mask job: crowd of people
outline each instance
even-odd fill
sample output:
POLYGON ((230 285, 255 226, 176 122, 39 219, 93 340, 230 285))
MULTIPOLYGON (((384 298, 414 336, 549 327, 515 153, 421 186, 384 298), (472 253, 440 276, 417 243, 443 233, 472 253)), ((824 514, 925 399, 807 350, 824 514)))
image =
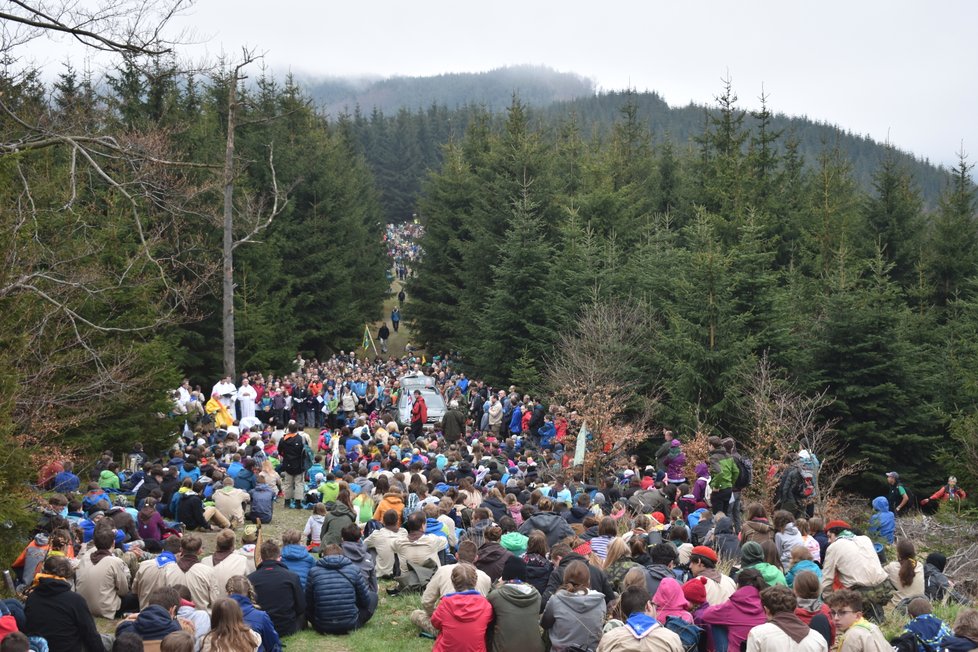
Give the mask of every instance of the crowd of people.
MULTIPOLYGON (((173 395, 172 417, 182 425, 179 441, 160 456, 137 445, 119 460, 107 450, 83 480, 70 462, 50 461, 37 478, 46 498, 35 535, 11 568, 22 598, 0 602, 0 652, 158 649, 164 652, 280 652, 283 639, 303 629, 338 635, 360 629, 375 616, 382 594, 418 592, 422 603, 409 619, 436 651, 557 652, 669 651, 684 652, 971 650, 978 648, 978 612, 946 576, 944 554, 931 550, 922 562, 914 541, 895 537, 894 519, 908 504, 897 473, 888 474, 891 491, 873 501, 874 513, 865 532, 840 518, 826 519, 812 511, 817 456, 801 450, 778 467, 773 512, 749 493, 754 470, 733 439, 710 438, 705 459, 688 459, 681 438, 666 430, 662 446, 644 464, 634 455, 602 478, 586 478, 572 462, 576 416, 518 392, 465 377, 449 354, 426 359, 360 358, 355 352, 341 352, 325 360, 296 358, 289 374, 252 373, 220 379, 206 394, 186 380, 173 395), (432 423, 417 383, 438 392, 447 407, 443 418, 432 423), (878 624, 893 612, 906 621, 900 638, 887 642, 878 624), (282 509, 301 516, 277 538, 263 536, 262 526, 282 521, 282 509), (963 603, 954 624, 944 623, 932 613, 934 603, 963 603), (99 634, 95 618, 116 619, 114 634, 99 634), (406 392, 412 407, 404 422, 396 408, 406 392), (895 544, 895 560, 885 561, 883 544, 895 544)), ((929 500, 960 501, 966 497, 953 478, 929 500)))

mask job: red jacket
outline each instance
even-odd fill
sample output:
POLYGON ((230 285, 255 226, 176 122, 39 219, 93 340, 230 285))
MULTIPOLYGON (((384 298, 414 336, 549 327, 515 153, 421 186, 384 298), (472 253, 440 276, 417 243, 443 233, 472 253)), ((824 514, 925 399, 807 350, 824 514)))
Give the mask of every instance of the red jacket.
POLYGON ((412 422, 420 421, 423 425, 427 420, 427 410, 426 403, 421 395, 415 398, 412 408, 411 417, 412 422))
POLYGON ((432 625, 441 631, 432 652, 486 652, 486 631, 493 618, 492 605, 476 589, 462 592, 446 594, 440 601, 431 618, 432 625))

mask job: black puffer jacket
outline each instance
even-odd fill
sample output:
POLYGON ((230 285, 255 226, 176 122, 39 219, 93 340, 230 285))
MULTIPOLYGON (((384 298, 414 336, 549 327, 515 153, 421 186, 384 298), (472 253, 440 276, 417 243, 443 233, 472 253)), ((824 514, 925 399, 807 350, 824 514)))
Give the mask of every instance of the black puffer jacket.
POLYGON ((370 592, 359 569, 347 558, 341 555, 331 555, 319 559, 316 564, 309 572, 306 584, 307 617, 315 630, 322 634, 343 634, 356 629, 361 610, 368 610, 371 603, 370 592))

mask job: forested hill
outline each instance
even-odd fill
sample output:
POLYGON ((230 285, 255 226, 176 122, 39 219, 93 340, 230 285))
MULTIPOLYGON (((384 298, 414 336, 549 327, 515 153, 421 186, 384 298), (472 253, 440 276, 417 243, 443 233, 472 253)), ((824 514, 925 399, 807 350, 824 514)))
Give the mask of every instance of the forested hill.
MULTIPOLYGON (((713 108, 691 103, 681 107, 671 107, 656 93, 611 92, 552 104, 541 112, 541 119, 551 121, 574 118, 588 131, 592 128, 602 135, 610 133, 613 124, 621 119, 622 109, 627 102, 635 103, 640 120, 650 128, 655 142, 661 143, 668 139, 677 145, 696 147, 695 141, 704 131, 705 113, 713 108)), ((862 189, 870 191, 874 174, 887 149, 886 144, 878 142, 867 136, 856 134, 839 126, 812 120, 803 116, 790 116, 774 111, 770 118, 770 129, 783 135, 778 144, 781 153, 789 139, 797 140, 800 153, 809 167, 815 163, 819 153, 828 147, 838 147, 851 165, 853 178, 862 189)), ((906 168, 920 189, 925 206, 935 208, 940 193, 946 182, 946 170, 900 149, 900 143, 892 143, 897 161, 906 168)), ((745 117, 747 128, 757 119, 749 113, 745 117)))
POLYGON ((338 78, 301 80, 303 85, 316 105, 330 116, 353 112, 357 106, 369 113, 374 109, 387 113, 395 113, 404 106, 410 110, 436 105, 453 109, 468 105, 482 106, 491 111, 503 111, 510 105, 514 92, 528 106, 545 106, 556 102, 591 96, 595 93, 594 82, 579 75, 559 72, 546 67, 524 65, 496 69, 479 73, 451 73, 425 77, 394 77, 377 80, 338 78))
MULTIPOLYGON (((679 153, 696 153, 696 139, 703 133, 707 112, 717 108, 692 104, 672 108, 655 92, 596 92, 592 82, 576 75, 542 67, 518 66, 481 73, 461 73, 424 77, 397 77, 376 81, 341 79, 300 81, 303 90, 318 108, 333 120, 351 118, 380 190, 388 221, 406 220, 414 212, 424 176, 441 165, 441 146, 451 139, 459 140, 474 117, 489 113, 489 122, 499 126, 515 95, 530 111, 531 121, 546 130, 574 123, 584 138, 609 136, 627 102, 635 106, 637 120, 650 131, 656 144, 669 140, 679 153)), ((850 166, 851 177, 863 191, 872 191, 872 178, 887 149, 886 145, 836 126, 803 117, 791 117, 777 112, 777 106, 769 106, 771 132, 782 136, 774 141, 781 153, 794 140, 802 161, 811 168, 823 151, 836 147, 850 166)), ((893 143, 892 153, 917 185, 926 209, 934 209, 945 181, 945 171, 900 149, 900 143, 893 143)), ((739 106, 747 130, 757 122, 752 113, 739 106)), ((717 96, 724 91, 718 84, 717 96)))

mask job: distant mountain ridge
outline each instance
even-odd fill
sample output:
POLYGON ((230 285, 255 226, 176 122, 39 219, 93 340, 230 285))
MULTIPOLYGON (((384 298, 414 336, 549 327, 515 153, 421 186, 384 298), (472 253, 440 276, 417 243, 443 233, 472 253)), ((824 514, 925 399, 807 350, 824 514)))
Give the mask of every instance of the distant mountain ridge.
POLYGON ((320 110, 334 118, 343 113, 352 113, 356 107, 368 114, 376 108, 386 114, 396 113, 400 109, 425 109, 434 104, 452 109, 467 105, 482 106, 493 112, 505 110, 510 104, 515 92, 526 105, 537 107, 593 95, 596 89, 593 81, 573 73, 560 72, 544 66, 519 65, 477 73, 448 73, 426 77, 406 77, 398 76, 382 79, 312 78, 300 79, 303 86, 320 110))
MULTIPOLYGON (((385 79, 301 78, 297 80, 319 110, 335 120, 340 116, 358 114, 368 116, 377 113, 393 121, 395 114, 406 112, 419 116, 438 106, 451 128, 430 128, 427 133, 441 141, 461 135, 475 106, 500 115, 510 106, 514 95, 532 109, 535 120, 541 123, 552 123, 574 117, 583 133, 605 134, 620 117, 621 107, 627 102, 635 103, 642 120, 647 123, 656 141, 668 138, 681 149, 690 146, 694 137, 703 131, 705 111, 714 107, 692 104, 672 107, 656 92, 597 91, 594 81, 574 73, 562 72, 543 66, 520 65, 478 73, 452 73, 423 77, 393 77, 385 79)), ((871 190, 873 174, 887 147, 867 136, 856 134, 840 126, 814 120, 804 116, 790 116, 777 112, 777 106, 772 106, 773 116, 771 127, 797 140, 805 161, 811 164, 825 147, 839 147, 851 163, 853 177, 864 190, 871 190)), ((926 207, 934 208, 946 180, 946 170, 899 148, 899 143, 894 143, 901 164, 908 168, 919 187, 926 207)), ((423 158, 414 187, 418 187, 425 168, 440 163, 440 156, 433 154, 423 158)), ((378 162, 368 150, 368 158, 380 178, 378 162)))

